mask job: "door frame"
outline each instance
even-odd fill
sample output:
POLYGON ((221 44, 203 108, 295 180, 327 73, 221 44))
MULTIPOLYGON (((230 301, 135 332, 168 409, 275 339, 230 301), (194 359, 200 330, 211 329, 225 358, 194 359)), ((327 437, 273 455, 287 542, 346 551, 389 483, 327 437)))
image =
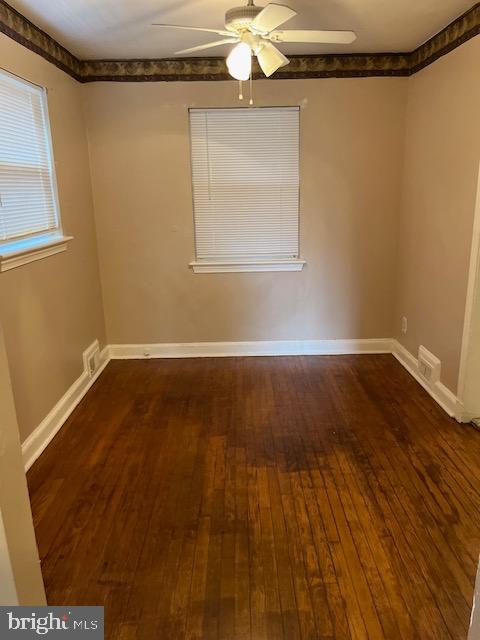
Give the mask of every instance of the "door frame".
POLYGON ((469 422, 477 416, 465 405, 466 399, 465 397, 468 379, 468 368, 470 355, 474 341, 480 341, 480 332, 477 337, 473 333, 473 319, 477 301, 480 301, 480 163, 479 165, 473 227, 468 280, 463 333, 461 351, 457 393, 457 405, 455 417, 460 422, 469 422))
POLYGON ((11 382, 9 365, 6 352, 2 327, 0 322, 0 584, 0 606, 30 605, 46 605, 46 599, 34 529, 30 502, 21 448, 19 431, 11 382))

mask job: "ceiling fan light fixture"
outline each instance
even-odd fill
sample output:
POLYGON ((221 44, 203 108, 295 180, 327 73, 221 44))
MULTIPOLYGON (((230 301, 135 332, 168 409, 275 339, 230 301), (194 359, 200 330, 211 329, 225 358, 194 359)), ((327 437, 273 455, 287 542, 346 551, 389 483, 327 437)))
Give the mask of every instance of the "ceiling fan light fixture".
POLYGON ((247 0, 247 5, 232 8, 225 13, 225 30, 192 26, 160 24, 156 26, 212 33, 222 36, 222 39, 178 51, 178 55, 186 55, 231 43, 237 43, 228 56, 226 62, 230 76, 242 82, 252 78, 252 57, 256 56, 260 67, 266 77, 270 77, 279 69, 289 64, 289 59, 274 45, 286 43, 335 44, 351 44, 356 38, 354 31, 330 30, 277 30, 286 22, 290 20, 296 15, 296 11, 283 4, 272 2, 263 7, 256 7, 253 0, 247 0))
POLYGON ((234 78, 238 80, 245 81, 249 79, 252 67, 252 52, 250 46, 244 42, 241 42, 233 48, 226 60, 229 73, 234 78))

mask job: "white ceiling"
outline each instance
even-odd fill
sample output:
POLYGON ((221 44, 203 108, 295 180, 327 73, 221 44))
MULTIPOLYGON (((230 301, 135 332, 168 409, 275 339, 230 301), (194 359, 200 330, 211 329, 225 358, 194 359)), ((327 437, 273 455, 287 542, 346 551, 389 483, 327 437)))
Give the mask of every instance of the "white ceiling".
MULTIPOLYGON (((235 0, 7 0, 13 7, 51 35, 81 59, 122 58, 159 58, 172 56, 176 50, 216 40, 214 34, 164 30, 150 25, 153 21, 216 28, 223 28, 225 10, 244 3, 235 0)), ((293 7, 299 15, 284 25, 285 29, 351 29, 357 32, 358 39, 353 45, 345 46, 307 45, 282 45, 282 50, 288 54, 352 52, 383 52, 410 51, 422 43, 472 6, 474 0, 275 0, 293 7)), ((217 48, 196 55, 224 55, 228 49, 217 48)), ((262 6, 267 4, 266 0, 257 0, 256 4, 262 6)))

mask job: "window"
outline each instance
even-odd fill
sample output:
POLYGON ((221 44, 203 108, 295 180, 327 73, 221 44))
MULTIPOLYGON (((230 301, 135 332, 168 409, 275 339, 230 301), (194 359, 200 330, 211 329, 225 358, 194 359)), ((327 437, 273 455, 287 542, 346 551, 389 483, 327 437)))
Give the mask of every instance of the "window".
POLYGON ((305 261, 299 259, 299 107, 294 107, 269 108, 190 109, 190 120, 196 259, 191 265, 196 272, 301 270, 305 261))
POLYGON ((63 236, 59 218, 45 90, 5 72, 0 72, 0 269, 4 271, 39 258, 64 250, 68 239, 63 236))

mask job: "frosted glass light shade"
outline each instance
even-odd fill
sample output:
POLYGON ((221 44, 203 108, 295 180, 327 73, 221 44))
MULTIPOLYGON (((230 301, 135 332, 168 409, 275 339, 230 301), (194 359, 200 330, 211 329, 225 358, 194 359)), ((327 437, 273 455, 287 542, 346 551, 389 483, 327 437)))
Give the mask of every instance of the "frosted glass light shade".
POLYGON ((252 56, 250 47, 246 43, 242 42, 233 48, 226 60, 229 73, 234 79, 245 81, 249 79, 252 66, 252 56))

